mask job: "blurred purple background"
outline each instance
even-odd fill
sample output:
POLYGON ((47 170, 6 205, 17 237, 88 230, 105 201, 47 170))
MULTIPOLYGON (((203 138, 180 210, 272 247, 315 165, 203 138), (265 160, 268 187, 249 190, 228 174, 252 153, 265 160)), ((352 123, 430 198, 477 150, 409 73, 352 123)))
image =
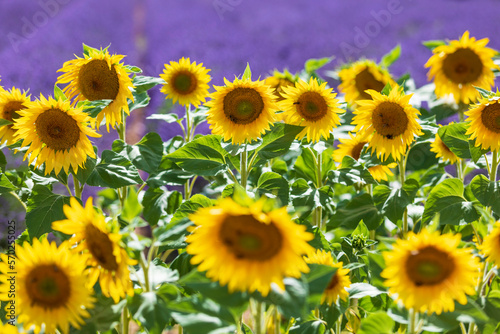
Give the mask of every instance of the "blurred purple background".
MULTIPOLYGON (((402 46, 402 57, 390 68, 395 77, 410 72, 419 86, 427 82, 424 64, 432 53, 420 43, 424 40, 458 38, 466 29, 477 38, 490 37, 490 47, 500 49, 498 16, 500 12, 500 0, 419 0, 368 0, 346 1, 318 0, 313 2, 304 0, 184 0, 0 0, 0 74, 4 88, 16 87, 29 90, 33 96, 51 93, 62 64, 76 55, 82 56, 82 42, 94 47, 105 47, 111 43, 110 52, 127 55, 125 63, 142 67, 145 75, 157 76, 162 72, 163 64, 183 57, 189 57, 211 69, 212 84, 221 85, 224 77, 231 78, 243 72, 246 62, 250 63, 254 77, 267 75, 274 69, 288 68, 291 72, 299 71, 307 59, 334 56, 335 60, 324 69, 329 70, 346 61, 364 56, 378 60, 398 43, 402 46)), ((150 121, 141 122, 145 116, 157 110, 164 100, 158 88, 153 89, 151 105, 128 124, 132 143, 147 131, 158 131, 165 140, 180 131, 175 124, 170 126, 150 121)), ((112 133, 94 141, 101 150, 109 148, 116 134, 112 133)), ((0 220, 9 219, 1 212, 16 211, 4 198, 0 203, 0 220)))

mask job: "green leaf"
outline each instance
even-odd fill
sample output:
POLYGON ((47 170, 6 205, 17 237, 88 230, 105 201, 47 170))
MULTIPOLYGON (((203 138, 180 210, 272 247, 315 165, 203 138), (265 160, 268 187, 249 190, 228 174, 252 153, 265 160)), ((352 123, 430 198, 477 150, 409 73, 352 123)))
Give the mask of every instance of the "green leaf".
POLYGON ((315 264, 309 264, 310 269, 309 273, 304 276, 308 284, 309 296, 316 295, 316 304, 319 304, 321 301, 321 297, 326 288, 335 274, 338 269, 330 266, 315 264))
POLYGON ((182 203, 183 198, 181 193, 178 191, 173 191, 169 196, 167 202, 168 202, 167 211, 168 214, 174 214, 180 206, 182 203))
POLYGON ((3 193, 9 193, 9 192, 17 190, 17 187, 11 183, 11 182, 4 173, 0 173, 0 194, 3 193))
POLYGON ((349 288, 345 289, 349 292, 349 298, 352 299, 356 298, 358 299, 362 298, 366 296, 374 297, 379 295, 381 294, 385 294, 386 292, 378 289, 372 285, 367 283, 352 283, 349 288))
POLYGON ((26 217, 26 223, 29 235, 31 239, 38 238, 45 233, 51 232, 52 230, 51 225, 54 221, 66 219, 63 210, 64 204, 69 205, 70 201, 70 197, 60 195, 52 193, 47 187, 40 185, 34 185, 31 195, 28 201, 28 207, 26 217))
POLYGON ((158 133, 150 132, 143 137, 137 144, 133 145, 127 145, 127 152, 128 156, 133 164, 139 169, 147 172, 152 173, 156 171, 160 165, 162 159, 163 151, 163 142, 158 133))
POLYGON ((334 170, 330 170, 328 173, 328 178, 331 182, 345 185, 350 186, 354 184, 366 183, 367 184, 375 184, 377 183, 370 173, 367 168, 366 168, 353 158, 349 156, 345 156, 342 161, 341 168, 334 170))
POLYGON ((391 65, 398 59, 399 59, 401 52, 401 47, 398 43, 398 45, 382 57, 382 58, 379 65, 382 67, 387 68, 391 65))
POLYGON ((142 181, 136 168, 127 158, 112 151, 106 150, 102 152, 101 161, 97 164, 87 180, 87 185, 112 188, 118 188, 129 185, 140 184, 142 181))
POLYGON ((196 212, 200 208, 206 207, 210 207, 214 205, 214 201, 203 195, 199 194, 196 194, 189 199, 189 200, 184 202, 175 213, 172 219, 172 223, 173 222, 177 221, 183 218, 187 218, 190 214, 196 212))
POLYGON ((289 333, 292 334, 321 334, 325 333, 325 325, 323 321, 319 319, 314 319, 316 320, 311 320, 301 323, 295 325, 291 327, 289 333))
POLYGON ((153 230, 153 236, 155 237, 155 241, 154 246, 160 247, 159 251, 162 252, 168 249, 175 249, 182 248, 186 247, 185 237, 188 233, 187 229, 194 224, 190 221, 185 218, 181 220, 171 221, 168 225, 158 226, 153 230))
POLYGON ((136 109, 142 108, 147 107, 150 101, 150 98, 146 91, 145 91, 138 93, 134 91, 133 94, 134 101, 130 100, 129 99, 128 104, 129 110, 130 112, 136 109))
POLYGON ((365 318, 361 320, 361 325, 360 329, 358 333, 361 334, 371 334, 375 333, 380 334, 390 334, 394 333, 393 328, 395 324, 394 320, 392 320, 390 316, 383 312, 376 312, 369 315, 365 318))
POLYGON ((93 334, 97 332, 95 331, 103 332, 107 331, 113 328, 120 323, 121 313, 126 304, 126 300, 122 300, 117 304, 114 303, 113 299, 105 297, 101 294, 97 294, 97 302, 95 303, 93 308, 88 310, 90 314, 91 323, 87 324, 77 332, 80 333, 89 333, 93 334))
POLYGON ((442 127, 438 130, 438 134, 441 139, 448 148, 459 157, 465 159, 470 159, 471 157, 469 147, 469 140, 466 134, 467 128, 466 124, 462 123, 454 123, 442 127))
POLYGON ((306 303, 308 292, 308 284, 303 280, 292 278, 285 278, 283 282, 285 286, 285 291, 281 291, 277 286, 273 285, 268 296, 262 297, 259 293, 255 293, 251 296, 258 300, 278 306, 282 314, 286 317, 300 317, 307 312, 306 303))
POLYGON ((476 86, 473 87, 480 93, 481 97, 486 98, 490 98, 490 96, 494 95, 494 93, 490 91, 484 89, 476 86))
MULTIPOLYGON (((151 289, 156 290, 160 286, 166 283, 171 283, 179 281, 179 273, 175 270, 168 268, 166 264, 159 258, 155 258, 152 262, 149 267, 148 275, 149 285, 151 289)), ((145 284, 145 277, 144 272, 141 267, 132 278, 133 281, 139 281, 145 284)))
POLYGON ((300 126, 291 125, 282 123, 275 123, 271 130, 264 135, 262 139, 262 145, 256 150, 261 158, 266 160, 275 158, 283 155, 288 152, 291 144, 294 140, 297 135, 302 131, 304 127, 300 126))
MULTIPOLYGON (((80 181, 81 184, 85 184, 87 180, 94 170, 96 165, 97 160, 96 159, 89 156, 87 156, 87 159, 81 168, 78 168, 76 175, 77 180, 80 181)), ((97 157, 97 148, 98 147, 94 146, 94 151, 97 157)))
POLYGON ((252 75, 249 63, 247 61, 247 65, 242 76, 242 80, 251 80, 251 75, 252 75))
POLYGON ((293 204, 296 209, 299 208, 305 209, 301 216, 302 219, 311 213, 313 209, 319 206, 325 207, 331 203, 334 194, 332 187, 328 186, 324 186, 319 189, 312 185, 311 184, 311 188, 304 179, 299 179, 292 184, 292 192, 291 190, 293 204))
POLYGON ((408 205, 412 204, 419 188, 419 183, 414 179, 407 179, 402 188, 391 188, 385 185, 376 186, 373 190, 373 196, 378 207, 381 207, 382 213, 384 213, 389 220, 396 224, 398 220, 402 219, 404 211, 408 205), (383 199, 383 205, 380 206, 380 200, 383 199))
POLYGON ((266 195, 271 198, 278 198, 282 206, 288 205, 289 197, 289 185, 286 179, 285 179, 280 175, 276 173, 272 172, 264 172, 260 177, 257 184, 257 193, 259 196, 266 195))
POLYGON ((142 73, 142 69, 136 66, 128 65, 124 65, 124 66, 127 71, 127 72, 132 73, 142 73))
POLYGON ((168 192, 158 188, 148 188, 144 195, 142 202, 144 209, 143 215, 145 220, 152 226, 155 226, 162 215, 166 214, 166 209, 168 205, 168 192))
POLYGON ((332 61, 333 57, 323 57, 325 58, 321 58, 315 59, 313 58, 306 61, 304 67, 306 72, 308 73, 312 73, 316 71, 332 61))
POLYGON ((14 123, 6 119, 0 118, 0 127, 7 125, 11 125, 14 124, 14 123))
MULTIPOLYGON (((1 171, 5 171, 7 163, 7 160, 5 155, 0 149, 0 169, 1 171)), ((1 122, 1 118, 0 120, 1 122)))
POLYGON ((176 151, 168 155, 167 158, 171 160, 184 170, 202 176, 214 176, 219 172, 227 168, 227 164, 225 158, 228 154, 221 146, 221 137, 216 135, 207 135, 188 143, 176 151))
POLYGON ((437 47, 440 46, 447 44, 442 40, 428 40, 430 41, 425 41, 421 43, 429 49, 432 50, 437 47))
POLYGON ((172 113, 168 113, 170 114, 153 114, 146 118, 149 119, 158 120, 162 120, 166 122, 168 124, 177 122, 179 119, 177 115, 172 113))
MULTIPOLYGON (((92 51, 97 52, 101 51, 100 50, 87 45, 83 43, 82 42, 83 49, 83 53, 86 55, 90 55, 91 50, 92 51)), ((109 44, 105 49, 101 49, 104 51, 105 51, 109 48, 109 44)))
POLYGON ((303 149, 301 154, 296 160, 293 168, 297 174, 297 176, 313 182, 314 184, 318 184, 317 179, 318 179, 317 174, 315 158, 311 150, 307 149, 303 149))
POLYGON ((102 100, 87 101, 82 101, 77 104, 77 106, 82 107, 82 110, 92 118, 96 118, 99 113, 110 104, 113 100, 108 99, 104 99, 102 100))
POLYGON ((448 224, 457 226, 462 218, 469 223, 479 218, 479 216, 472 203, 467 201, 463 195, 464 191, 464 186, 461 180, 454 178, 445 180, 432 189, 425 204, 422 219, 422 224, 428 224, 433 218, 435 214, 440 213, 440 224, 443 225, 448 224))
POLYGON ((138 200, 137 192, 136 192, 134 188, 130 188, 128 192, 128 195, 124 203, 124 206, 122 211, 120 215, 120 219, 121 218, 128 222, 132 222, 132 220, 139 216, 142 211, 142 207, 138 200))
POLYGON ((352 237, 356 236, 360 236, 364 237, 369 238, 369 231, 366 225, 363 221, 360 221, 358 225, 354 231, 351 233, 352 237))
POLYGON ((133 319, 137 320, 143 327, 147 329, 149 334, 161 334, 165 327, 171 320, 170 313, 164 300, 158 296, 155 292, 142 292, 144 293, 134 295, 128 304, 133 319))
POLYGON ((390 93, 392 89, 390 82, 388 82, 381 91, 380 93, 383 95, 388 96, 390 93))
POLYGON ((147 180, 148 186, 156 188, 166 185, 181 185, 185 184, 187 180, 192 178, 194 174, 185 171, 178 166, 174 162, 170 160, 165 156, 162 159, 162 160, 158 169, 154 172, 150 174, 147 180))
POLYGON ((483 175, 476 175, 470 183, 471 190, 474 195, 481 204, 486 207, 491 207, 494 212, 498 215, 500 215, 500 201, 498 200, 500 197, 500 181, 492 182, 487 178, 483 175))
POLYGON ((148 90, 156 86, 161 84, 165 84, 165 81, 161 78, 157 77, 145 76, 135 76, 132 81, 136 94, 139 94, 148 90))
POLYGON ((368 194, 364 193, 354 197, 348 202, 341 205, 340 202, 334 214, 330 219, 328 225, 328 230, 339 227, 343 227, 349 229, 355 229, 361 220, 365 223, 369 230, 374 230, 379 226, 382 220, 382 216, 379 212, 374 204, 372 197, 368 194))
POLYGON ((64 101, 68 99, 67 98, 63 91, 59 88, 57 84, 55 84, 54 87, 54 98, 57 102, 57 100, 60 100, 64 101))

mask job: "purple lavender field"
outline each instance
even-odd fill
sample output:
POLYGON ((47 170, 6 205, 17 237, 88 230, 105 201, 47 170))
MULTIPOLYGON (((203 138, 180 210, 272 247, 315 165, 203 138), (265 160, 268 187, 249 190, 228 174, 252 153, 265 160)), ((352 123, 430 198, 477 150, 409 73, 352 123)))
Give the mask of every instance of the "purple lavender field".
MULTIPOLYGON (((427 82, 424 64, 432 53, 420 43, 425 40, 459 38, 466 29, 477 38, 490 37, 489 47, 500 49, 498 17, 500 2, 493 0, 430 1, 394 0, 375 1, 363 0, 354 1, 256 0, 194 0, 188 1, 142 0, 105 1, 91 0, 2 0, 0 14, 0 77, 5 88, 15 87, 29 90, 33 97, 51 93, 58 76, 57 71, 65 61, 82 54, 82 43, 95 47, 110 47, 111 53, 126 54, 125 63, 142 67, 145 75, 157 76, 162 72, 163 64, 184 57, 189 57, 211 69, 212 84, 221 85, 224 77, 231 78, 243 72, 248 61, 254 75, 264 77, 274 69, 288 68, 292 73, 300 70, 308 58, 336 57, 325 69, 330 70, 342 63, 362 57, 372 58, 377 60, 396 45, 401 43, 402 51, 401 57, 391 68, 395 78, 407 72, 413 76, 419 86, 427 82)), ((168 126, 143 119, 161 106, 164 98, 156 88, 150 106, 143 112, 133 116, 130 140, 139 139, 146 131, 155 130, 165 139, 181 131, 174 125, 168 126)), ((0 198, 0 226, 4 226, 8 219, 16 219, 20 226, 25 217, 20 205, 5 198, 0 198)), ((117 134, 112 132, 94 141, 101 150, 109 148, 117 134)), ((8 167, 16 166, 20 161, 8 161, 8 167)), ((0 240, 4 238, 1 227, 0 240)))

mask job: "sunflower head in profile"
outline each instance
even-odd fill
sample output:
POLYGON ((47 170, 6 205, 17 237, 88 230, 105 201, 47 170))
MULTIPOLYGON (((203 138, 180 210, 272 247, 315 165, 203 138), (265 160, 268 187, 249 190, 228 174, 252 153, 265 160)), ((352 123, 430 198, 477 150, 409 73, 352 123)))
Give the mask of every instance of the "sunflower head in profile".
POLYGON ((350 285, 351 283, 349 276, 349 271, 351 270, 342 267, 343 263, 342 262, 334 263, 331 253, 318 249, 304 258, 307 263, 312 264, 319 264, 329 266, 337 269, 327 286, 322 296, 321 303, 335 304, 338 298, 347 301, 349 294, 346 290, 350 285))
POLYGON ((453 164, 458 160, 459 160, 459 157, 449 149, 449 147, 445 144, 437 133, 436 132, 435 139, 431 144, 431 147, 430 151, 436 153, 436 157, 438 158, 442 158, 443 161, 453 164))
POLYGON ((362 135, 367 135, 372 137, 369 143, 369 148, 374 149, 377 155, 384 160, 391 154, 394 160, 399 160, 406 152, 407 148, 414 140, 415 135, 422 135, 420 124, 417 121, 420 112, 408 103, 412 95, 405 95, 402 89, 398 86, 394 86, 388 95, 383 95, 373 90, 366 91, 373 99, 358 101, 359 106, 354 112, 355 116, 351 122, 356 125, 354 131, 362 132, 362 135))
POLYGON ((126 56, 120 55, 110 55, 107 49, 88 49, 83 58, 77 58, 64 63, 62 68, 57 72, 66 72, 58 77, 57 83, 68 84, 63 90, 70 99, 75 97, 77 101, 91 101, 107 99, 112 100, 110 104, 103 109, 98 115, 95 120, 98 127, 105 116, 108 133, 110 124, 114 129, 115 124, 122 124, 122 109, 128 116, 129 112, 128 99, 133 100, 132 90, 133 86, 132 81, 126 68, 120 61, 126 56))
MULTIPOLYGON (((18 111, 26 108, 28 103, 30 102, 30 98, 26 91, 22 92, 14 87, 10 91, 0 90, 0 118, 12 122, 16 119, 20 117, 18 111)), ((0 127, 0 143, 5 142, 9 145, 14 144, 14 136, 15 130, 12 128, 13 124, 11 124, 0 127)))
POLYGON ((396 295, 397 300, 402 302, 407 309, 414 308, 416 312, 441 313, 455 310, 455 300, 462 304, 467 304, 467 295, 474 295, 479 274, 480 266, 478 257, 474 256, 471 249, 463 248, 458 248, 461 236, 449 234, 442 235, 438 232, 430 232, 425 228, 420 234, 409 233, 407 240, 398 239, 391 250, 383 253, 386 267, 380 275, 386 279, 384 284, 388 287, 391 294, 396 295))
POLYGON ((63 210, 68 219, 52 222, 53 229, 72 236, 69 242, 79 244, 74 250, 80 252, 87 258, 88 274, 89 278, 87 284, 92 287, 98 280, 102 291, 105 296, 113 298, 114 302, 116 303, 127 295, 132 296, 134 292, 131 281, 129 277, 129 270, 128 266, 136 264, 135 260, 130 259, 125 249, 120 246, 121 234, 110 231, 110 227, 106 224, 104 216, 96 212, 92 204, 92 197, 88 198, 85 207, 83 207, 73 196, 70 200, 70 205, 64 205, 63 210))
MULTIPOLYGON (((64 242, 58 246, 54 243, 49 243, 45 238, 42 242, 35 238, 31 246, 26 242, 21 246, 16 246, 16 302, 17 322, 24 325, 25 330, 33 329, 36 334, 40 333, 43 327, 46 333, 56 333, 56 329, 63 333, 68 334, 70 325, 78 329, 90 315, 87 310, 93 308, 94 303, 93 292, 86 284, 87 278, 84 274, 85 268, 85 258, 71 251, 69 242, 64 242)), ((7 280, 11 271, 8 264, 7 255, 1 253, 0 272, 0 299, 7 301, 10 284, 7 280)))
POLYGON ((29 146, 23 159, 29 157, 30 164, 36 159, 35 164, 37 168, 45 162, 45 174, 49 174, 53 169, 57 175, 63 169, 67 174, 71 166, 75 172, 86 162, 88 156, 95 158, 95 153, 91 143, 87 136, 101 137, 87 125, 91 118, 79 108, 73 108, 68 100, 54 100, 51 96, 47 99, 41 95, 39 100, 25 104, 27 108, 17 112, 21 117, 17 118, 12 128, 16 130, 14 141, 22 140, 21 146, 29 146))
POLYGON ((291 74, 288 70, 281 72, 275 70, 272 76, 267 77, 265 80, 265 84, 269 85, 273 89, 273 93, 277 101, 281 101, 285 99, 283 87, 289 87, 294 86, 297 80, 295 76, 291 74))
POLYGON ((360 60, 349 65, 339 71, 339 76, 341 83, 338 88, 340 92, 345 93, 345 99, 349 105, 356 106, 356 101, 360 100, 371 99, 371 95, 366 92, 366 90, 374 90, 380 93, 388 83, 392 86, 396 84, 387 70, 373 61, 369 60, 360 60))
MULTIPOLYGON (((364 147, 370 142, 371 136, 364 136, 361 134, 352 135, 352 133, 349 133, 350 138, 339 138, 340 143, 337 148, 332 154, 334 161, 338 163, 342 163, 343 158, 346 156, 350 156, 356 160, 358 160, 364 147)), ((395 174, 390 170, 398 165, 394 163, 386 165, 380 165, 369 167, 368 170, 374 179, 379 182, 383 180, 386 181, 388 180, 388 176, 392 176, 395 174)), ((341 164, 339 167, 342 168, 341 164)))
POLYGON ((482 253, 487 257, 487 261, 492 262, 498 267, 500 267, 500 222, 496 222, 493 227, 493 230, 484 238, 483 242, 479 247, 482 253))
POLYGON ((178 62, 171 61, 169 65, 165 64, 165 68, 160 76, 160 77, 166 81, 160 91, 166 95, 166 98, 171 98, 175 104, 176 101, 181 105, 186 106, 190 104, 196 107, 205 102, 205 100, 208 95, 209 84, 211 77, 207 74, 210 70, 203 67, 203 63, 198 64, 189 60, 191 59, 182 57, 178 62))
POLYGON ((285 123, 295 125, 300 125, 306 127, 296 136, 297 140, 306 137, 308 141, 318 142, 322 137, 326 139, 330 137, 330 133, 333 128, 340 124, 340 119, 339 115, 345 111, 339 108, 339 101, 335 98, 337 93, 332 93, 333 88, 326 88, 326 82, 319 84, 315 78, 311 78, 309 83, 302 80, 297 81, 294 87, 284 87, 285 94, 284 95, 285 99, 280 102, 280 106, 285 113, 285 123))
POLYGON ((240 79, 236 78, 232 83, 224 78, 225 86, 214 86, 216 90, 210 95, 211 99, 205 105, 210 108, 207 114, 207 121, 210 125, 213 134, 222 135, 225 141, 231 140, 233 144, 242 144, 260 138, 266 131, 270 129, 270 124, 276 121, 276 117, 275 113, 278 109, 271 88, 263 83, 265 81, 252 81, 249 79, 240 79))
POLYGON ((436 97, 443 97, 451 93, 457 103, 462 102, 466 104, 473 103, 478 99, 480 95, 474 87, 479 87, 488 90, 490 90, 494 83, 494 74, 492 69, 499 67, 493 63, 493 58, 498 52, 485 46, 490 42, 487 38, 477 40, 473 37, 469 37, 469 33, 467 30, 459 40, 452 40, 447 44, 439 46, 433 49, 433 54, 424 66, 429 67, 428 78, 430 80, 434 79, 436 97))
POLYGON ((498 92, 493 96, 481 98, 476 105, 473 106, 464 114, 468 117, 464 120, 470 124, 466 133, 472 141, 474 138, 476 142, 476 146, 481 146, 482 149, 496 151, 500 149, 500 105, 499 101, 500 97, 500 93, 498 92))
POLYGON ((283 279, 285 276, 300 277, 301 272, 308 272, 308 267, 302 256, 314 250, 307 242, 313 238, 312 234, 306 232, 305 226, 296 224, 292 221, 285 208, 278 209, 268 212, 262 212, 263 201, 259 201, 246 208, 229 198, 224 198, 216 206, 208 208, 201 208, 189 217, 197 225, 186 239, 188 244, 186 251, 193 256, 191 263, 198 266, 198 271, 206 271, 206 276, 223 285, 227 285, 230 292, 237 291, 259 291, 263 296, 267 296, 273 283, 284 289, 283 279))

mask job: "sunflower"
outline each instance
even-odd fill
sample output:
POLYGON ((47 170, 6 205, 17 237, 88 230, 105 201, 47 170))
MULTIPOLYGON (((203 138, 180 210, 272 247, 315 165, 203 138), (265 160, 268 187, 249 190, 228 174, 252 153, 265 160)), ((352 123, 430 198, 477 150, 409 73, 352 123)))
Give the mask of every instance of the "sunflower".
POLYGON ((350 286, 351 282, 349 276, 349 271, 351 270, 342 267, 343 263, 342 262, 334 263, 331 253, 326 251, 317 249, 316 252, 312 253, 306 257, 304 257, 305 261, 310 264, 319 264, 329 266, 337 269, 326 288, 322 296, 321 303, 334 304, 339 297, 346 302, 349 294, 345 289, 350 286))
POLYGON ((363 131, 362 135, 373 135, 368 147, 374 149, 378 156, 384 159, 390 155, 397 161, 405 153, 407 148, 413 141, 415 135, 422 135, 420 124, 417 121, 420 112, 408 103, 412 95, 405 95, 402 89, 397 85, 393 87, 388 96, 379 93, 373 90, 368 90, 367 93, 372 96, 372 100, 368 100, 358 101, 359 106, 354 112, 355 116, 351 122, 356 125, 354 131, 363 131))
POLYGON ((448 161, 452 164, 453 164, 459 159, 448 147, 441 139, 439 135, 436 132, 435 139, 431 144, 431 147, 430 151, 436 153, 436 157, 439 158, 441 157, 445 162, 448 161))
POLYGON ((480 146, 485 150, 489 148, 493 151, 500 149, 500 105, 499 101, 500 97, 500 93, 498 91, 496 94, 488 98, 481 98, 475 106, 471 107, 465 114, 467 116, 466 121, 470 123, 466 134, 469 135, 471 140, 476 139, 476 146, 480 146))
POLYGON ((165 64, 165 68, 160 77, 166 81, 160 91, 167 95, 166 98, 171 98, 174 103, 178 101, 181 105, 186 106, 190 104, 196 107, 203 103, 208 95, 209 84, 211 77, 207 74, 210 70, 203 67, 203 63, 197 64, 195 62, 191 63, 189 58, 182 57, 178 62, 171 61, 169 65, 165 64))
POLYGON ((389 83, 392 86, 397 85, 387 70, 374 62, 370 60, 360 60, 344 68, 339 71, 339 76, 341 83, 338 88, 340 92, 345 93, 345 99, 350 106, 355 106, 357 101, 359 100, 372 99, 371 95, 365 91, 369 89, 379 92, 389 83))
POLYGON ((393 250, 383 253, 386 267, 380 275, 386 279, 384 284, 389 288, 389 292, 395 295, 397 300, 401 301, 407 309, 413 308, 418 312, 440 313, 454 310, 455 300, 462 304, 467 304, 466 295, 475 295, 475 287, 478 279, 480 267, 479 259, 473 255, 471 249, 463 248, 458 248, 462 236, 449 234, 440 235, 439 232, 430 232, 425 228, 420 234, 409 233, 408 240, 398 239, 394 245, 393 250))
POLYGON ((27 108, 17 112, 21 117, 17 118, 12 128, 16 130, 14 141, 23 140, 21 146, 31 145, 25 154, 24 159, 30 154, 29 162, 32 163, 36 159, 35 164, 37 168, 45 162, 45 174, 49 174, 53 169, 57 175, 63 168, 67 174, 71 165, 75 173, 85 162, 88 156, 95 158, 95 153, 91 143, 87 136, 101 137, 87 125, 91 119, 79 108, 72 108, 68 100, 64 101, 60 99, 56 101, 51 96, 47 99, 41 95, 39 100, 25 104, 27 108))
MULTIPOLYGON (((275 70, 272 76, 267 77, 265 80, 265 84, 269 85, 272 89, 277 102, 284 100, 284 92, 283 87, 293 87, 297 80, 291 73, 286 70, 282 73, 276 70, 275 70)), ((277 120, 278 121, 284 120, 285 112, 280 112, 282 113, 276 114, 277 120)))
POLYGON ((0 321, 0 333, 5 334, 18 334, 23 332, 19 332, 18 328, 16 326, 6 323, 7 324, 2 324, 0 321))
POLYGON ((242 144, 259 138, 266 131, 270 129, 270 124, 276 121, 276 117, 275 113, 278 109, 271 88, 262 81, 252 81, 249 79, 241 79, 235 78, 234 82, 230 82, 224 78, 225 86, 214 86, 216 90, 210 96, 212 100, 205 104, 210 108, 207 114, 207 121, 210 125, 213 134, 222 135, 225 141, 231 140, 233 144, 242 144))
POLYGON ((98 280, 103 294, 108 297, 112 297, 115 303, 127 295, 132 296, 134 292, 129 276, 129 272, 128 265, 134 265, 135 261, 129 258, 126 251, 120 247, 119 243, 121 239, 121 234, 110 232, 103 215, 96 212, 93 207, 92 202, 92 197, 89 197, 84 208, 80 204, 73 196, 70 200, 70 206, 66 205, 62 207, 67 219, 53 222, 51 228, 69 235, 73 235, 69 242, 78 244, 74 251, 82 252, 86 257, 89 268, 87 270, 89 278, 87 284, 92 287, 98 280))
MULTIPOLYGON (((30 101, 30 96, 26 96, 27 92, 25 90, 22 94, 20 90, 13 87, 10 91, 0 90, 0 118, 7 120, 12 122, 20 116, 17 112, 18 111, 26 108, 27 105, 30 101)), ((14 143, 14 136, 15 130, 12 129, 13 124, 0 127, 0 143, 6 141, 7 145, 10 145, 14 143)))
POLYGON ((248 207, 243 207, 228 197, 220 201, 216 207, 202 208, 189 217, 197 225, 186 239, 188 244, 186 251, 193 256, 191 263, 198 266, 198 271, 207 271, 206 275, 213 280, 228 286, 229 291, 259 291, 263 296, 267 296, 273 283, 284 289, 283 276, 300 277, 301 272, 308 272, 308 267, 302 256, 314 250, 307 242, 313 238, 312 234, 305 231, 305 226, 293 223, 285 208, 278 209, 267 213, 262 212, 263 201, 259 201, 248 207))
POLYGON ((487 258, 487 260, 495 263, 497 267, 500 267, 500 222, 496 222, 492 231, 484 238, 483 243, 479 247, 481 251, 487 258))
POLYGON ((424 66, 430 68, 428 75, 428 79, 433 80, 436 86, 435 91, 437 97, 442 97, 448 94, 453 94, 454 98, 457 103, 462 102, 466 104, 475 102, 480 96, 475 87, 479 87, 488 90, 490 90, 494 83, 494 74, 492 69, 500 67, 495 65, 492 58, 497 54, 497 51, 486 47, 489 41, 488 37, 477 41, 474 37, 469 38, 469 33, 467 30, 460 39, 450 41, 448 45, 442 45, 433 49, 433 54, 424 66))
MULTIPOLYGON (((340 143, 337 148, 332 155, 335 162, 342 163, 343 158, 346 156, 350 156, 356 160, 358 160, 364 146, 368 144, 370 140, 370 136, 364 137, 358 134, 354 137, 350 132, 349 134, 350 138, 339 138, 340 143)), ((398 165, 394 163, 387 165, 380 165, 369 167, 368 170, 374 179, 379 182, 383 180, 386 181, 388 180, 388 176, 392 176, 394 175, 390 168, 394 168, 398 165)))
MULTIPOLYGON (((84 322, 82 318, 91 316, 87 310, 93 307, 94 302, 93 291, 85 285, 87 278, 83 273, 85 269, 85 258, 75 253, 70 251, 70 246, 68 242, 63 242, 58 248, 54 242, 49 244, 47 239, 40 241, 35 238, 32 246, 26 242, 21 246, 16 246, 16 273, 14 278, 16 283, 16 312, 18 316, 17 320, 27 330, 34 326, 34 331, 38 334, 44 326, 46 334, 56 333, 56 329, 68 334, 70 325, 79 329, 84 322)), ((12 269, 5 254, 1 254, 0 271, 4 274, 0 276, 0 300, 8 301, 9 290, 11 285, 12 269)))
POLYGON ((106 124, 108 132, 110 124, 114 129, 115 124, 122 124, 122 110, 129 116, 128 99, 134 100, 131 90, 134 88, 132 81, 125 66, 120 61, 126 56, 120 55, 110 55, 107 50, 102 50, 90 49, 84 57, 71 60, 64 63, 62 68, 57 71, 66 73, 59 76, 57 82, 62 84, 69 83, 63 90, 66 95, 71 98, 76 96, 76 101, 90 101, 106 99, 113 101, 99 113, 95 120, 98 127, 105 116, 106 124))
POLYGON ((280 106, 286 113, 285 123, 295 125, 300 125, 306 127, 297 135, 296 139, 301 139, 306 136, 308 141, 318 142, 322 136, 325 140, 330 137, 330 133, 333 128, 340 124, 340 119, 339 114, 346 111, 340 109, 338 99, 335 99, 336 93, 332 93, 333 88, 326 88, 326 82, 319 84, 315 78, 311 78, 309 83, 302 80, 297 81, 294 87, 284 87, 284 100, 280 102, 280 106))

